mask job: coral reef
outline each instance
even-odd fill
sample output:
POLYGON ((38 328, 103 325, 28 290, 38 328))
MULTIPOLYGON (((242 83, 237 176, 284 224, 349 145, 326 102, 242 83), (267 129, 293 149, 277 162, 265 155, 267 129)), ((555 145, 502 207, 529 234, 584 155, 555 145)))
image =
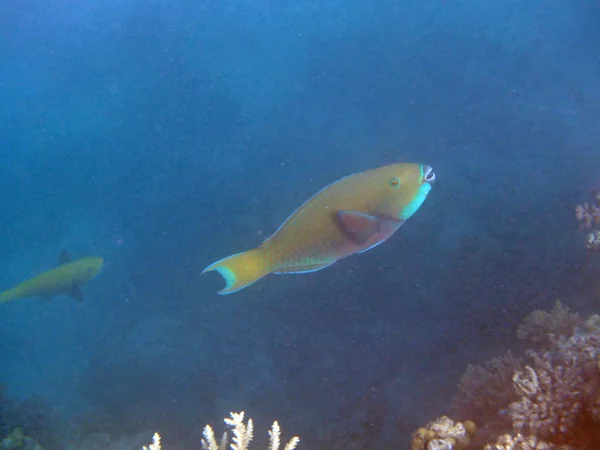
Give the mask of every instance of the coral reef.
POLYGON ((425 428, 420 428, 413 434, 411 446, 411 450, 459 450, 467 448, 471 441, 471 438, 475 435, 476 427, 475 423, 469 420, 462 422, 456 422, 445 415, 428 424, 425 428))
MULTIPOLYGON (((476 435, 470 437, 468 448, 490 450, 597 450, 600 446, 600 316, 592 315, 586 321, 558 302, 550 312, 536 311, 528 316, 519 327, 518 334, 520 338, 528 340, 538 348, 526 351, 526 360, 514 357, 510 352, 502 358, 496 358, 482 366, 469 366, 460 381, 458 394, 454 400, 455 413, 460 417, 470 417, 476 419, 479 425, 476 435)), ((435 441, 437 435, 428 427, 417 430, 413 436, 413 449, 463 449, 465 445, 457 440, 430 447, 425 446, 435 441)), ((441 421, 452 421, 444 416, 441 421)))
POLYGON ((159 434, 155 433, 153 436, 153 443, 148 446, 143 446, 143 450, 160 450, 162 449, 161 442, 161 438, 159 434))
POLYGON ((580 222, 580 229, 585 230, 590 229, 599 225, 600 225, 600 200, 596 199, 596 203, 589 204, 587 202, 577 206, 575 211, 577 220, 580 222))
POLYGON ((461 379, 458 386, 458 393, 454 398, 453 405, 454 415, 462 420, 474 416, 485 428, 487 433, 491 433, 505 429, 510 423, 507 415, 501 413, 509 404, 518 399, 518 395, 512 388, 512 375, 523 367, 523 359, 515 358, 509 350, 503 357, 497 357, 487 362, 483 366, 469 365, 461 379))
MULTIPOLYGON (((250 418, 245 424, 244 419, 244 411, 237 413, 230 413, 230 417, 224 419, 226 425, 232 428, 232 442, 230 445, 231 450, 249 450, 249 445, 253 438, 253 422, 250 418)), ((226 431, 224 434, 218 443, 211 425, 206 425, 203 432, 204 438, 201 443, 203 450, 226 450, 228 443, 228 436, 226 431)), ((280 440, 281 428, 276 420, 269 431, 269 450, 279 450, 281 441, 280 440)), ((148 446, 144 446, 142 450, 162 450, 160 434, 155 433, 153 437, 153 443, 148 446)), ((297 446, 299 442, 299 437, 293 437, 285 445, 283 450, 294 450, 297 446)))
POLYGON ((600 252, 600 230, 596 229, 589 232, 585 235, 585 240, 584 242, 587 249, 593 252, 600 252))
POLYGON ((509 408, 509 413, 514 429, 520 434, 532 435, 550 442, 565 443, 579 437, 570 435, 582 418, 585 406, 585 388, 586 378, 584 372, 584 367, 587 363, 579 360, 576 353, 566 352, 559 354, 555 352, 545 352, 541 354, 530 352, 532 364, 525 366, 525 370, 516 372, 513 377, 515 390, 521 394, 520 400, 511 404, 509 408))
POLYGON ((0 450, 44 450, 35 440, 28 436, 26 436, 21 428, 15 428, 9 435, 0 441, 0 450))
POLYGON ((584 244, 589 251, 596 252, 600 252, 600 189, 596 189, 591 192, 591 203, 586 202, 576 206, 575 212, 576 218, 580 224, 579 229, 586 232, 584 240, 584 244))
POLYGON ((65 449, 64 441, 66 436, 65 425, 59 417, 55 414, 47 403, 38 398, 17 401, 9 398, 3 386, 0 386, 0 450, 31 450, 45 448, 46 450, 65 449))
MULTIPOLYGON (((487 444, 484 448, 484 450, 556 450, 558 448, 533 436, 524 436, 520 434, 513 436, 509 434, 501 435, 494 444, 487 444)), ((569 450, 568 446, 563 446, 558 449, 565 450, 569 450)))
POLYGON ((517 336, 521 339, 529 341, 537 346, 544 346, 551 345, 553 337, 560 336, 571 336, 575 329, 584 325, 583 319, 577 314, 570 311, 570 309, 558 300, 551 311, 547 311, 537 310, 528 315, 519 326, 517 332, 517 336))

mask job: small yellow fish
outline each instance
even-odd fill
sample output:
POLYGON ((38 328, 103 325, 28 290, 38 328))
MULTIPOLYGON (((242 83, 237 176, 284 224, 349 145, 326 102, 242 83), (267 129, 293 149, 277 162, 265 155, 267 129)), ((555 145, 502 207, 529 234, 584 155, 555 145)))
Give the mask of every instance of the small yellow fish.
POLYGON ((71 297, 79 301, 83 301, 83 297, 81 287, 100 273, 104 264, 103 258, 99 257, 87 257, 71 262, 68 253, 63 251, 59 259, 59 265, 55 268, 34 277, 6 291, 0 293, 0 303, 3 303, 19 299, 39 296, 46 297, 62 294, 67 294, 71 297))
POLYGON ((385 241, 409 218, 419 209, 430 191, 435 178, 432 168, 428 165, 399 163, 347 176, 321 190, 297 209, 280 227, 277 231, 257 248, 222 259, 208 266, 202 273, 216 271, 225 279, 226 287, 219 294, 229 294, 248 286, 268 274, 305 273, 320 270, 347 256, 366 251, 385 241))

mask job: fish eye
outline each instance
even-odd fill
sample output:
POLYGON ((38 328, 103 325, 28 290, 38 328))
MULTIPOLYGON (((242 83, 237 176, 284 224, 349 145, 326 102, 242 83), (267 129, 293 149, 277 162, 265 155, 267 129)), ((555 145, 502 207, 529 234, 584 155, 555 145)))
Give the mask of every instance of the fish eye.
POLYGON ((398 178, 394 177, 395 178, 390 179, 389 184, 393 187, 398 187, 400 184, 400 180, 398 178))

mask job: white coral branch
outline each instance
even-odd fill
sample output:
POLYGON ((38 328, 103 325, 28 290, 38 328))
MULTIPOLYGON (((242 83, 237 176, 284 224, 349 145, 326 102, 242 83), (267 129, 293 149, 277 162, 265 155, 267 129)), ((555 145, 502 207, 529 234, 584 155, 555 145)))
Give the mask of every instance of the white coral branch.
POLYGON ((284 450, 293 450, 296 448, 300 441, 299 437, 296 436, 292 438, 288 442, 284 448, 284 450))
MULTIPOLYGON (((249 445, 253 438, 253 423, 252 419, 248 419, 247 423, 244 423, 244 412, 238 413, 231 412, 230 417, 224 419, 225 423, 233 429, 233 433, 232 444, 230 444, 231 450, 249 450, 249 445)), ((226 431, 223 435, 219 444, 217 443, 213 429, 210 425, 206 425, 203 431, 203 437, 201 444, 203 450, 227 450, 228 438, 226 431)), ((280 440, 281 428, 276 420, 272 425, 269 435, 269 450, 279 450, 281 442, 280 440)), ((144 446, 142 450, 161 450, 160 435, 155 433, 152 444, 148 447, 144 446)), ((295 450, 300 440, 297 436, 290 439, 285 446, 283 450, 295 450)))
POLYGON ((269 446, 269 450, 279 450, 280 442, 280 429, 279 425, 277 421, 275 421, 272 425, 271 429, 269 432, 270 441, 269 446))
POLYGON ((246 425, 243 421, 244 417, 244 411, 240 413, 230 413, 230 418, 225 418, 225 423, 233 428, 233 435, 231 447, 232 450, 248 450, 248 447, 253 438, 253 422, 250 418, 246 425))
MULTIPOLYGON (((279 425, 277 421, 275 421, 272 426, 271 430, 269 431, 270 441, 269 446, 269 450, 279 450, 280 444, 280 438, 281 430, 279 425)), ((285 445, 284 450, 294 450, 299 442, 299 437, 294 437, 285 445)))
POLYGON ((161 450, 161 438, 159 434, 155 433, 153 436, 153 442, 149 447, 143 446, 143 450, 161 450))
POLYGON ((227 433, 225 432, 222 437, 220 442, 218 445, 215 438, 214 431, 210 425, 206 425, 203 432, 204 439, 202 439, 201 444, 203 450, 225 450, 227 445, 227 433))
POLYGON ((222 436, 218 450, 226 450, 228 441, 228 437, 226 432, 224 432, 222 436))

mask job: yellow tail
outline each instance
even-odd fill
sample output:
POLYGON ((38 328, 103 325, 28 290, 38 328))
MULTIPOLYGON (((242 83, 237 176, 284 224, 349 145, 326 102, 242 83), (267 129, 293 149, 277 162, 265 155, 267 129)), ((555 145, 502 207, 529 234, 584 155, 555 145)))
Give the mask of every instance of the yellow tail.
POLYGON ((236 292, 252 284, 271 272, 266 266, 261 249, 254 249, 252 250, 236 254, 220 260, 208 266, 202 273, 213 271, 217 271, 224 279, 226 283, 225 288, 217 293, 222 295, 236 292))

